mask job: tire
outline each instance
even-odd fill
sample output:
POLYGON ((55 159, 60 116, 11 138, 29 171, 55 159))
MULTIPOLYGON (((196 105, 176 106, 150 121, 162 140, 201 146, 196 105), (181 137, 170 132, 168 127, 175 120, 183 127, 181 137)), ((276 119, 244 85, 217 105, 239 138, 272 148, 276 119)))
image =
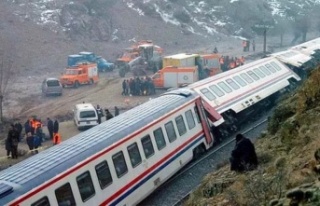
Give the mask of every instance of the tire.
POLYGON ((80 85, 78 81, 75 81, 74 86, 74 88, 78 88, 80 85))
POLYGON ((92 79, 90 79, 89 83, 90 85, 94 84, 94 80, 92 79))

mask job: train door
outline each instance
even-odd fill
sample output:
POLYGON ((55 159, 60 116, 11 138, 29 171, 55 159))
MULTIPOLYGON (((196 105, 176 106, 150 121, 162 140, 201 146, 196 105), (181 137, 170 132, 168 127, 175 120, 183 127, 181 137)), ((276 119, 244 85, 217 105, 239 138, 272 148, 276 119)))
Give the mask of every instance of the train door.
POLYGON ((198 115, 200 119, 201 124, 204 131, 206 141, 208 145, 210 145, 212 144, 214 139, 213 135, 210 130, 210 126, 205 112, 204 107, 202 103, 200 98, 199 97, 196 101, 196 107, 198 115))

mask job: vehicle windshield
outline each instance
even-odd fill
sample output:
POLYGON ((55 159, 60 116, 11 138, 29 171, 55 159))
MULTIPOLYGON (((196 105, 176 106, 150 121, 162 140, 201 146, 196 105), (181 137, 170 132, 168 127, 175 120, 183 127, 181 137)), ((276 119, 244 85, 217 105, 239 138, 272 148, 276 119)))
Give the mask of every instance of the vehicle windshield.
POLYGON ((73 70, 67 69, 65 74, 70 75, 76 75, 80 72, 77 70, 73 70))
POLYGON ((95 111, 83 111, 81 112, 80 113, 80 118, 92 118, 96 117, 96 115, 95 111))
POLYGON ((58 80, 48 80, 47 82, 47 86, 50 87, 60 86, 60 84, 58 80))

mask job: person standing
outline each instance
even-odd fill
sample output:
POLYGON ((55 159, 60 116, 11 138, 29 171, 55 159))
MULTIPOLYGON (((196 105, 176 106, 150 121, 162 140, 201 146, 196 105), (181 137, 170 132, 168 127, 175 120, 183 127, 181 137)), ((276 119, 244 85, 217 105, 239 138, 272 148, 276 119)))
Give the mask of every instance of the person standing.
POLYGON ((126 93, 127 87, 126 89, 127 84, 126 86, 126 80, 124 79, 122 83, 122 88, 123 92, 122 90, 122 96, 128 95, 126 93))
POLYGON ((47 121, 47 126, 49 134, 51 141, 53 138, 53 131, 54 125, 53 127, 53 122, 48 116, 47 121))
POLYGON ((103 115, 101 107, 98 105, 97 105, 96 109, 98 117, 98 124, 101 124, 101 119, 103 115))
POLYGON ((18 132, 17 132, 15 127, 12 123, 10 126, 10 128, 8 134, 8 138, 7 136, 9 147, 10 145, 12 155, 12 159, 17 159, 18 157, 18 150, 19 136, 18 132))
POLYGON ((53 145, 61 144, 60 143, 61 141, 61 137, 59 133, 55 133, 54 137, 53 138, 53 145))
POLYGON ((247 50, 246 51, 247 47, 247 40, 243 40, 242 42, 243 52, 246 52, 247 50))
POLYGON ((15 126, 16 131, 18 132, 19 138, 19 143, 22 138, 21 134, 23 129, 23 128, 20 122, 16 122, 14 126, 15 126))
POLYGON ((59 131, 59 123, 57 119, 56 118, 53 124, 53 133, 58 133, 59 131))
POLYGON ((114 107, 115 111, 115 116, 118 116, 119 114, 119 108, 116 106, 114 107))
POLYGON ((254 53, 255 51, 255 40, 253 38, 252 43, 252 47, 254 53))

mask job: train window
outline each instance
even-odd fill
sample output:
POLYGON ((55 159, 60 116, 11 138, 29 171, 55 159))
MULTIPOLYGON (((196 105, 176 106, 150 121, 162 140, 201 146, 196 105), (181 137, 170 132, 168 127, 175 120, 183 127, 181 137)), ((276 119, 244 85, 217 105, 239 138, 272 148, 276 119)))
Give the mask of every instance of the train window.
POLYGON ((197 107, 194 107, 196 118, 198 123, 200 123, 200 119, 199 115, 200 115, 197 107))
POLYGON ((150 135, 148 135, 144 137, 141 140, 141 141, 144 151, 146 158, 147 158, 151 157, 154 153, 154 149, 151 141, 150 135))
POLYGON ((191 111, 192 110, 189 110, 185 112, 187 122, 189 130, 193 129, 195 127, 195 123, 193 115, 191 111))
POLYGON ((98 178, 101 189, 103 189, 105 188, 113 182, 113 180, 110 171, 107 161, 104 161, 95 166, 96 173, 98 178))
POLYGON ((119 152, 112 156, 113 161, 117 176, 119 178, 121 177, 128 172, 128 170, 123 153, 121 150, 120 152, 119 152))
POLYGON ((220 97, 224 95, 224 93, 219 87, 215 85, 212 85, 208 87, 216 94, 216 95, 220 97))
POLYGON ((62 186, 55 190, 55 193, 57 201, 59 206, 63 206, 65 205, 70 206, 74 206, 76 205, 75 201, 70 184, 71 183, 66 183, 66 184, 62 186))
POLYGON ((281 68, 277 63, 273 62, 269 63, 279 71, 281 70, 281 68))
POLYGON ((275 68, 270 65, 271 64, 266 64, 265 66, 273 73, 277 72, 276 71, 275 68))
POLYGON ((219 86, 227 93, 229 93, 233 90, 228 86, 227 85, 225 82, 219 82, 218 85, 219 86))
POLYGON ((245 73, 243 73, 239 75, 246 81, 246 82, 250 84, 251 83, 254 81, 245 73))
POLYGON ((256 68, 252 70, 261 78, 265 77, 265 74, 262 72, 261 71, 259 68, 256 68))
POLYGON ((242 78, 238 76, 234 76, 233 78, 236 82, 242 86, 246 86, 247 84, 242 78))
POLYGON ((202 89, 199 91, 206 96, 209 100, 213 100, 216 99, 215 95, 212 93, 206 88, 202 89))
POLYGON ((166 144, 163 133, 162 129, 161 127, 157 129, 153 132, 157 146, 157 147, 159 151, 166 146, 166 144))
POLYGON ((232 79, 227 79, 226 82, 235 90, 239 89, 241 87, 235 83, 232 79))
POLYGON ((255 81, 259 80, 259 78, 254 72, 250 71, 248 71, 247 74, 255 80, 257 80, 255 81))
POLYGON ((140 164, 142 160, 141 157, 138 146, 137 147, 137 143, 132 143, 134 144, 129 145, 127 148, 129 155, 131 163, 133 168, 140 164))
POLYGON ((174 141, 174 139, 175 141, 177 137, 175 131, 174 126, 171 120, 170 122, 166 123, 165 126, 166 132, 170 143, 174 141))
POLYGON ((47 196, 43 197, 37 201, 31 204, 31 206, 50 206, 49 200, 47 196))
POLYGON ((262 72, 264 72, 264 74, 269 75, 272 73, 264 66, 261 66, 259 67, 262 72))
POLYGON ((80 193, 82 201, 84 202, 86 201, 95 195, 95 191, 92 180, 91 176, 89 172, 89 171, 86 172, 78 176, 76 179, 80 193))
POLYGON ((184 120, 182 116, 183 115, 179 115, 179 116, 175 118, 175 120, 180 137, 181 136, 185 134, 187 130, 186 127, 184 120))

